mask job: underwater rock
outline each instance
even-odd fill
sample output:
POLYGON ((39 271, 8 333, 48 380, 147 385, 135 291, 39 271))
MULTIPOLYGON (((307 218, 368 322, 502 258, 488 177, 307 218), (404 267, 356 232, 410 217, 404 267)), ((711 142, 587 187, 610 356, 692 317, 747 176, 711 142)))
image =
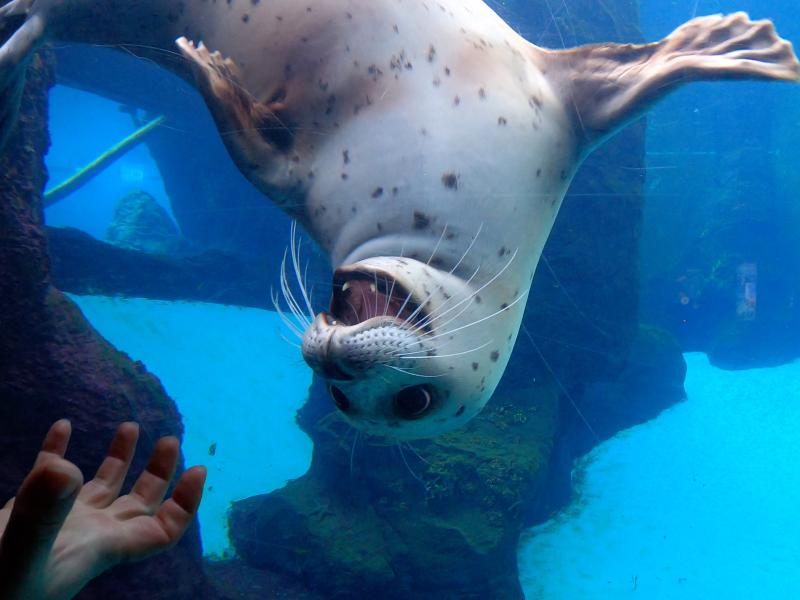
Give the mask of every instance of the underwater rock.
MULTIPOLYGON (((51 422, 65 416, 73 423, 73 436, 68 455, 86 474, 93 473, 104 456, 117 423, 130 418, 141 423, 140 447, 130 473, 140 473, 157 437, 168 434, 181 435, 183 427, 175 406, 155 377, 110 345, 97 334, 73 303, 51 284, 41 201, 46 175, 43 157, 49 142, 47 132, 47 89, 53 80, 50 63, 38 53, 29 68, 19 122, 0 161, 0 371, 0 500, 13 496, 29 467, 51 422)), ((141 563, 116 568, 93 581, 82 594, 82 598, 212 599, 201 568, 198 529, 194 526, 173 550, 141 563)))
POLYGON ((153 254, 119 247, 100 241, 77 229, 47 227, 46 232, 48 237, 53 281, 60 290, 81 295, 97 295, 135 297, 168 300, 192 300, 252 307, 272 308, 269 297, 270 284, 263 261, 248 260, 218 251, 208 251, 195 255, 171 255, 153 254))
POLYGON ((791 240, 796 226, 779 208, 751 207, 739 203, 731 208, 732 199, 718 198, 720 205, 712 218, 707 220, 705 229, 688 247, 670 271, 649 273, 643 293, 643 317, 674 334, 684 350, 705 352, 713 365, 729 370, 780 365, 800 357, 800 272, 786 266, 800 263, 800 248, 791 240))
POLYGON ((112 221, 107 230, 106 240, 115 246, 155 254, 176 254, 184 248, 184 242, 176 225, 167 213, 150 194, 141 190, 135 190, 123 197, 116 205, 112 221))
POLYGON ((250 567, 237 558, 229 560, 205 560, 204 565, 209 581, 222 600, 326 600, 326 597, 308 590, 302 583, 276 573, 250 567))
POLYGON ((291 574, 332 598, 380 597, 393 599, 422 598, 521 598, 516 568, 517 539, 526 519, 525 505, 540 493, 547 477, 550 454, 557 427, 558 395, 556 386, 543 378, 525 388, 502 389, 479 416, 462 429, 430 440, 401 445, 358 439, 336 413, 331 413, 325 387, 317 382, 301 417, 303 426, 312 428, 315 445, 311 471, 280 490, 234 503, 231 513, 231 538, 238 554, 251 566, 291 574))
POLYGON ((569 446, 570 455, 574 457, 582 456, 602 441, 607 440, 622 430, 655 418, 662 411, 686 397, 684 382, 686 374, 686 364, 679 345, 673 336, 667 332, 651 326, 641 325, 630 350, 630 357, 618 379, 612 382, 601 382, 588 385, 577 404, 576 409, 581 411, 582 418, 572 420, 571 426, 562 438, 562 442, 569 446), (583 419, 591 425, 590 431, 583 419))

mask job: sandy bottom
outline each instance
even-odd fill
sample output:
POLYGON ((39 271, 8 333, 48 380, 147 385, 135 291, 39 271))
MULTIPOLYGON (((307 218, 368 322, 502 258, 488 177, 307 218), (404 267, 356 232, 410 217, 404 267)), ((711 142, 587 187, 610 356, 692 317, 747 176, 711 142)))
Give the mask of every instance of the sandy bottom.
POLYGON ((149 370, 158 376, 184 416, 185 432, 183 451, 187 465, 205 464, 209 470, 207 486, 199 513, 204 552, 212 557, 230 554, 226 513, 232 501, 280 488, 289 480, 304 475, 310 463, 312 442, 295 424, 295 412, 305 401, 312 376, 298 350, 283 341, 280 321, 273 312, 212 304, 166 302, 138 299, 115 299, 104 297, 72 296, 97 330, 118 348, 146 365, 149 370))
POLYGON ((800 598, 800 362, 776 368, 735 372, 722 371, 709 365, 705 355, 688 354, 687 401, 665 412, 653 421, 624 432, 595 449, 572 473, 577 487, 576 501, 559 515, 523 536, 518 555, 521 580, 527 599, 595 599, 633 597, 664 599, 683 598, 800 598))

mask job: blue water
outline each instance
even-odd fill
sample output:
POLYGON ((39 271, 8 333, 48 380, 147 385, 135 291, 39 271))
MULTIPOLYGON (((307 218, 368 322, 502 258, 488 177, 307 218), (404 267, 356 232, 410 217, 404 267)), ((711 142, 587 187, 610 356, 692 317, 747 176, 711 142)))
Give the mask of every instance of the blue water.
MULTIPOLYGON (((622 432, 595 448, 575 466, 575 500, 547 522, 527 531, 520 543, 518 559, 522 586, 529 599, 676 598, 800 598, 800 467, 800 360, 772 368, 726 371, 712 366, 704 354, 687 353, 687 399, 649 422, 622 432)), ((282 339, 279 319, 270 311, 218 305, 84 296, 73 297, 100 333, 158 376, 182 413, 187 431, 183 448, 187 464, 208 464, 210 477, 199 516, 205 555, 218 558, 232 555, 225 514, 231 502, 276 489, 307 471, 313 446, 295 422, 295 412, 305 400, 312 377, 297 349, 282 339)), ((800 87, 748 83, 698 84, 678 91, 648 114, 647 185, 642 261, 645 268, 659 268, 669 259, 672 244, 690 245, 688 224, 704 219, 703 206, 721 174, 714 169, 721 157, 738 151, 739 185, 751 191, 749 201, 760 206, 798 196, 797 153, 800 142, 800 87), (776 124, 775 114, 787 115, 776 124)), ((51 96, 52 148, 47 158, 51 185, 63 180, 136 128, 117 103, 59 85, 51 96)), ((117 201, 130 190, 145 189, 170 212, 169 200, 155 162, 144 146, 139 146, 69 198, 45 212, 48 225, 77 227, 102 240, 117 201)), ((641 27, 647 40, 659 39, 691 16, 740 10, 777 21, 780 33, 800 47, 800 11, 796 0, 641 0, 641 27)), ((492 3, 519 31, 530 32, 524 1, 492 3)), ((560 0, 549 1, 555 13, 564 9, 560 0)), ((800 264, 784 266, 800 272, 800 264)))
MULTIPOLYGON (((117 103, 87 92, 57 85, 51 92, 50 124, 53 140, 53 147, 47 157, 49 189, 65 180, 137 129, 130 115, 121 111, 117 103)), ((141 190, 148 192, 171 214, 171 208, 159 171, 146 145, 138 145, 68 197, 46 211, 47 225, 80 228, 98 239, 105 239, 106 230, 111 222, 115 207, 120 198, 130 191, 141 190)))
POLYGON ((91 296, 72 296, 86 316, 106 339, 157 374, 168 393, 176 402, 183 417, 185 428, 183 451, 187 465, 201 464, 208 466, 208 480, 199 514, 204 550, 207 555, 222 557, 231 554, 225 515, 231 501, 270 491, 305 473, 310 463, 311 442, 295 423, 295 413, 305 400, 312 377, 298 350, 284 341, 279 320, 273 312, 212 304, 166 302, 141 299, 120 299, 91 296))
POLYGON ((796 509, 800 504, 800 471, 797 467, 800 445, 800 361, 777 368, 732 372, 713 368, 703 354, 687 354, 686 401, 662 413, 657 419, 624 432, 595 449, 575 467, 576 497, 574 503, 550 521, 529 531, 520 544, 519 559, 521 581, 528 599, 591 599, 639 597, 665 599, 750 598, 793 598, 800 592, 800 523, 796 509))

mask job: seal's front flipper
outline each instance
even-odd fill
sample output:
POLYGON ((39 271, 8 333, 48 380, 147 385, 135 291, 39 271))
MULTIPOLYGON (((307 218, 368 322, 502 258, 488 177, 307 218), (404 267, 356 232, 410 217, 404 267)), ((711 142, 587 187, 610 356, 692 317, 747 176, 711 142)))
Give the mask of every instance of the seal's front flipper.
POLYGON ((564 94, 567 107, 574 111, 574 121, 586 144, 596 143, 642 113, 654 102, 683 83, 700 80, 755 79, 796 81, 800 79, 800 66, 790 43, 779 37, 770 21, 752 21, 742 12, 726 16, 719 15, 696 18, 684 24, 660 42, 643 45, 597 45, 546 53, 546 60, 551 68, 547 75, 555 80, 558 91, 564 94))
POLYGON ((25 69, 36 48, 42 43, 44 36, 44 22, 41 15, 32 11, 33 0, 13 0, 0 8, 0 150, 2 150, 14 126, 24 83, 25 69))
POLYGON ((176 42, 183 56, 188 59, 198 86, 214 118, 223 140, 237 166, 250 181, 280 205, 284 200, 277 191, 277 180, 294 146, 294 135, 289 125, 284 92, 277 90, 270 102, 262 102, 252 96, 244 86, 240 72, 235 62, 217 52, 210 52, 201 41, 198 45, 182 36, 176 42))

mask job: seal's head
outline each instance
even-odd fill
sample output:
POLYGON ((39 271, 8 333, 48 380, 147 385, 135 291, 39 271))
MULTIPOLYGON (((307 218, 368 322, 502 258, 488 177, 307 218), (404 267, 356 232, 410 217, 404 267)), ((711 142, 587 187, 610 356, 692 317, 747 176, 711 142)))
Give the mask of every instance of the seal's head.
POLYGON ((432 437, 460 426, 479 412, 492 394, 502 373, 515 338, 523 303, 514 301, 497 304, 492 299, 506 287, 498 274, 487 282, 475 283, 475 277, 465 279, 413 259, 396 257, 375 257, 336 269, 330 312, 319 313, 303 337, 302 350, 305 360, 319 374, 327 379, 333 401, 348 422, 367 433, 402 440, 432 437))

